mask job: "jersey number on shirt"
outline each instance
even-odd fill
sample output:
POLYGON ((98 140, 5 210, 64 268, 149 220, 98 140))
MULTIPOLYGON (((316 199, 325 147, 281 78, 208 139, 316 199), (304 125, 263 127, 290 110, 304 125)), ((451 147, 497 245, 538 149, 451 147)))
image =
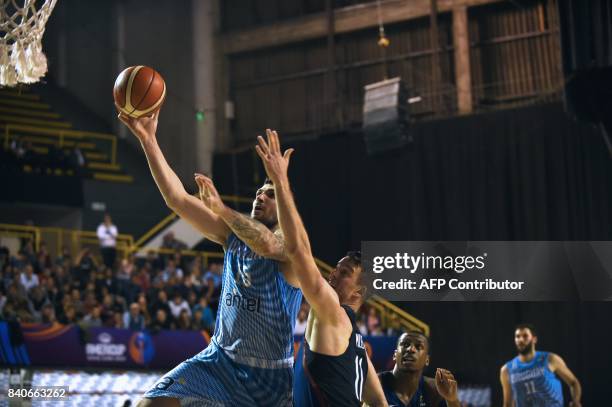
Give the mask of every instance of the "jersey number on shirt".
POLYGON ((363 381, 363 373, 362 364, 363 358, 359 356, 356 356, 355 361, 356 376, 355 385, 356 396, 359 401, 363 400, 362 399, 363 381))
POLYGON ((526 390, 527 395, 529 395, 533 394, 537 392, 535 384, 533 381, 527 381, 529 382, 524 383, 526 390))

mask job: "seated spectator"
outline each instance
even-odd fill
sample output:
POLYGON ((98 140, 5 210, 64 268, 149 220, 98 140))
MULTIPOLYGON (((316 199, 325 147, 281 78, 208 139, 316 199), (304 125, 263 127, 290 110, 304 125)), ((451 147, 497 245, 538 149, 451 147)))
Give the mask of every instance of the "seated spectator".
POLYGON ((62 315, 58 318, 59 322, 65 325, 69 324, 73 324, 77 323, 78 317, 75 309, 72 305, 68 304, 64 306, 62 315))
POLYGON ((177 320, 177 329, 186 330, 192 329, 191 328, 191 315, 190 311, 187 310, 189 309, 182 309, 177 320))
POLYGON ((115 328, 120 329, 124 329, 125 327, 123 316, 121 312, 119 311, 115 311, 113 315, 113 322, 112 327, 115 328))
POLYGON ((377 327, 380 327, 381 321, 376 309, 372 307, 368 309, 368 313, 366 325, 369 333, 371 334, 377 327))
POLYGON ((50 303, 46 303, 42 308, 41 313, 41 317, 40 322, 46 324, 51 324, 55 322, 57 322, 55 315, 55 311, 53 305, 50 303))
POLYGON ((140 305, 137 303, 132 303, 130 306, 129 311, 126 311, 123 316, 123 324, 125 328, 136 331, 140 331, 144 330, 145 326, 145 319, 141 312, 140 305))
POLYGON ((122 259, 116 276, 118 294, 124 296, 128 296, 129 287, 131 283, 132 275, 135 269, 135 266, 133 262, 133 257, 130 259, 122 259))
POLYGON ((72 307, 74 307, 75 311, 78 316, 81 316, 85 314, 84 304, 82 300, 82 293, 77 288, 73 288, 70 293, 70 296, 72 307))
POLYGON ((2 285, 0 285, 0 318, 3 318, 3 310, 5 303, 6 305, 7 298, 4 292, 4 286, 2 285))
POLYGON ((46 268, 51 266, 51 257, 49 253, 45 242, 41 242, 39 250, 36 256, 37 261, 36 262, 36 269, 39 273, 46 268))
POLYGON ((66 246, 62 246, 61 251, 58 255, 55 261, 55 265, 63 265, 66 260, 70 261, 71 263, 72 259, 70 251, 68 247, 66 246))
POLYGON ((20 279, 21 284, 27 292, 32 288, 39 285, 39 278, 34 272, 33 266, 31 264, 27 264, 24 270, 21 274, 20 279))
POLYGON ((137 302, 139 304, 141 312, 145 320, 145 325, 149 324, 151 320, 151 316, 149 312, 149 309, 147 299, 145 293, 140 293, 137 297, 136 303, 137 302))
POLYGON ((294 328, 293 335, 304 335, 306 329, 309 310, 307 303, 303 303, 298 313, 294 328))
POLYGON ((169 302, 168 304, 170 308, 171 315, 176 319, 178 319, 180 315, 181 311, 186 310, 189 316, 191 317, 191 311, 187 302, 182 297, 178 292, 174 296, 173 301, 169 302))
POLYGON ((163 241, 161 247, 162 248, 175 250, 176 251, 185 250, 188 248, 187 244, 180 240, 175 238, 174 232, 171 231, 163 236, 163 241))
POLYGON ((5 319, 10 319, 15 318, 22 322, 34 322, 34 320, 29 302, 27 300, 25 291, 21 285, 16 281, 14 281, 8 288, 6 296, 7 297, 3 311, 5 319))
POLYGON ((163 309, 167 316, 171 317, 171 312, 168 300, 168 296, 166 291, 162 289, 157 293, 157 297, 156 301, 152 304, 151 309, 151 314, 156 314, 159 309, 163 309))
POLYGON ((87 313, 83 319, 83 325, 88 328, 95 327, 101 327, 103 323, 102 322, 102 307, 99 305, 95 305, 97 306, 92 307, 89 313, 87 313))
POLYGON ((210 262, 209 267, 203 278, 206 283, 208 290, 206 294, 207 299, 209 303, 217 303, 219 299, 221 292, 221 288, 223 267, 222 263, 216 262, 210 262))
POLYGON ((164 309, 159 308, 156 313, 155 317, 151 324, 149 325, 149 329, 154 333, 155 333, 161 330, 167 330, 174 329, 174 325, 173 325, 168 317, 168 315, 164 309))
POLYGON ((215 317, 212 310, 209 305, 208 302, 204 296, 201 296, 198 303, 193 307, 194 321, 205 329, 209 332, 213 332, 215 324, 215 317), (198 319, 197 313, 201 313, 198 319))
POLYGON ((162 276, 163 282, 167 283, 173 278, 182 280, 183 276, 183 271, 181 268, 177 268, 176 263, 174 259, 168 259, 166 267, 163 272, 162 276))
POLYGON ((103 292, 106 291, 110 293, 114 294, 118 292, 117 286, 117 282, 113 275, 112 269, 106 267, 103 272, 97 272, 95 279, 96 292, 99 297, 103 297, 103 292))
POLYGON ((34 318, 37 320, 41 320, 41 314, 43 305, 47 303, 48 299, 46 294, 46 290, 40 285, 32 287, 28 294, 32 309, 34 318))
POLYGON ((97 266, 96 262, 92 255, 90 248, 83 248, 75 260, 74 267, 71 274, 76 281, 84 288, 87 281, 96 268, 97 266))

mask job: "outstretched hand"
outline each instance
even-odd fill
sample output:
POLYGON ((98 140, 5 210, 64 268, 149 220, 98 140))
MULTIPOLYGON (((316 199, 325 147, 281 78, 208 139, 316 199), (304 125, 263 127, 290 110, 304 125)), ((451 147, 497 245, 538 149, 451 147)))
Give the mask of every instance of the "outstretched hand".
POLYGON ((204 204, 208 208, 215 214, 219 214, 225 207, 225 205, 222 200, 217 190, 213 183, 212 179, 202 174, 196 173, 194 176, 199 189, 199 195, 200 199, 204 204))
POLYGON ((142 143, 150 141, 155 138, 159 115, 159 110, 150 116, 143 116, 139 118, 133 118, 120 111, 118 115, 119 120, 123 122, 140 141, 142 143))
POLYGON ((445 400, 450 402, 458 400, 458 392, 457 383, 452 373, 445 369, 438 368, 436 371, 435 380, 435 385, 438 392, 445 400))
POLYGON ((261 159, 265 168, 267 174, 274 184, 278 184, 281 180, 286 180, 289 162, 294 149, 290 148, 281 154, 279 138, 277 132, 269 129, 266 130, 267 137, 267 141, 261 136, 257 137, 258 143, 255 147, 257 153, 261 159))

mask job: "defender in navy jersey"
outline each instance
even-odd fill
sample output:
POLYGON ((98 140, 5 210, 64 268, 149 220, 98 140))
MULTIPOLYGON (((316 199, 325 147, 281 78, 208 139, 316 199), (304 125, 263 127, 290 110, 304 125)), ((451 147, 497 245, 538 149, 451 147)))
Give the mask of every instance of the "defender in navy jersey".
POLYGON ((515 343, 518 353, 516 357, 502 366, 500 376, 503 391, 504 407, 563 407, 563 396, 561 383, 557 377, 561 378, 570 388, 572 399, 569 406, 576 407, 581 407, 581 386, 578 380, 566 365, 562 358, 553 353, 536 351, 537 335, 534 327, 529 324, 521 324, 515 328, 515 343))
POLYGON ((395 363, 393 371, 381 372, 379 376, 386 399, 390 407, 439 407, 443 406, 454 407, 460 407, 461 405, 458 399, 457 384, 451 372, 444 369, 437 369, 435 379, 423 376, 423 369, 429 365, 429 340, 425 335, 419 332, 411 331, 403 334, 399 337, 396 349, 393 356, 395 363))
POLYGON ((268 142, 259 136, 256 149, 275 188, 279 220, 285 240, 285 247, 289 261, 297 272, 297 276, 305 296, 311 306, 304 341, 295 372, 294 403, 296 407, 309 406, 360 406, 362 402, 375 406, 387 406, 374 369, 367 355, 361 335, 356 327, 355 313, 364 300, 365 286, 361 280, 362 269, 359 253, 353 252, 342 258, 326 282, 321 275, 312 255, 309 239, 294 202, 287 174, 289 160, 293 150, 288 150, 282 156, 277 132, 268 131, 268 142))
POLYGON ((151 117, 131 118, 121 114, 120 118, 140 141, 146 155, 153 176, 168 206, 211 240, 223 245, 225 251, 222 290, 217 317, 215 332, 208 347, 197 355, 180 364, 157 382, 145 395, 139 406, 292 406, 293 350, 292 330, 302 298, 298 280, 285 255, 284 240, 278 226, 274 190, 270 182, 266 182, 257 192, 250 217, 239 213, 224 205, 211 179, 199 174, 194 175, 200 191, 200 200, 186 193, 180 180, 168 165, 156 141, 158 112, 151 117))

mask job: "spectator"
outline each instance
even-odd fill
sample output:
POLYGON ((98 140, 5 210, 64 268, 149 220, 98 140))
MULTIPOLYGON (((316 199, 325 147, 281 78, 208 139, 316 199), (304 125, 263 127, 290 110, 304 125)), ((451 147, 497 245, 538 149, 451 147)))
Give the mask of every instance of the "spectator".
POLYGON ((119 295, 126 297, 128 296, 129 288, 131 281, 132 272, 134 271, 133 257, 127 259, 122 259, 120 265, 119 269, 116 276, 117 287, 117 291, 119 295))
POLYGON ((120 329, 124 329, 125 327, 123 316, 121 312, 119 311, 115 311, 113 315, 113 320, 112 318, 113 323, 112 327, 115 328, 120 329))
POLYGON ((368 311, 367 322, 366 321, 368 333, 372 334, 372 332, 376 330, 377 327, 380 327, 380 319, 377 312, 375 308, 371 307, 368 311))
POLYGON ((0 286, 0 318, 3 318, 3 310, 5 303, 6 305, 7 298, 4 292, 4 290, 3 286, 0 286))
POLYGON ((63 311, 63 313, 59 319, 59 322, 66 325, 69 324, 73 324, 77 323, 77 315, 76 311, 74 307, 68 303, 68 304, 64 306, 63 311))
POLYGON ((148 328, 155 333, 161 330, 169 330, 175 328, 171 322, 168 317, 168 315, 165 310, 160 308, 156 311, 155 318, 148 328))
POLYGON ((189 316, 191 317, 191 311, 187 302, 183 299, 179 293, 176 293, 174 296, 173 301, 168 304, 170 308, 171 315, 176 319, 178 319, 182 310, 186 310, 189 316))
POLYGON ((24 270, 21 274, 20 279, 20 283, 24 288, 27 292, 32 288, 39 285, 39 280, 38 275, 34 274, 34 270, 31 264, 26 265, 24 270))
POLYGON ((126 311, 123 316, 123 324, 125 328, 136 331, 140 331, 144 330, 145 326, 145 319, 141 312, 140 305, 137 303, 132 303, 130 306, 129 311, 126 311))
POLYGON ((177 328, 183 330, 187 330, 191 329, 191 314, 189 310, 187 309, 182 309, 179 315, 177 323, 177 328))
POLYGON ((201 296, 198 303, 193 307, 194 321, 209 332, 214 332, 215 318, 213 312, 204 296, 201 296), (200 313, 199 319, 195 314, 200 313))
POLYGON ((208 271, 204 274, 203 278, 206 283, 208 290, 206 294, 207 299, 209 303, 217 303, 219 299, 221 291, 222 274, 223 268, 222 263, 216 262, 210 262, 208 271))
POLYGON ((62 246, 61 251, 58 255, 55 261, 56 266, 57 265, 63 265, 65 260, 71 261, 72 260, 69 248, 66 246, 62 246))
POLYGON ((34 318, 37 320, 41 320, 41 314, 43 305, 47 303, 48 299, 46 294, 46 290, 40 285, 36 285, 30 289, 28 295, 30 302, 34 318))
POLYGON ((56 322, 55 311, 53 306, 51 303, 47 303, 42 307, 41 314, 41 318, 40 322, 46 324, 51 324, 55 322, 56 322))
POLYGON ((187 244, 180 240, 175 238, 174 232, 171 231, 163 236, 163 241, 161 247, 162 248, 175 250, 176 251, 185 250, 188 248, 187 244))
POLYGON ((87 313, 83 319, 83 323, 87 328, 94 327, 101 327, 103 323, 102 322, 102 306, 96 305, 91 309, 89 313, 87 313))
POLYGON ((163 281, 167 283, 168 282, 173 278, 176 279, 181 279, 182 281, 183 275, 183 271, 181 268, 177 268, 176 263, 174 259, 168 259, 166 267, 163 272, 162 277, 163 281))
POLYGON ((104 216, 104 221, 97 227, 97 234, 100 244, 100 248, 104 264, 111 269, 115 264, 116 256, 116 241, 118 234, 118 229, 112 222, 110 214, 106 213, 104 216))
POLYGON ((96 268, 96 262, 93 257, 89 248, 83 248, 75 260, 75 267, 72 274, 76 280, 78 280, 80 286, 84 288, 87 282, 96 268))
POLYGON ((170 316, 171 316, 170 308, 168 304, 168 296, 167 292, 163 289, 160 289, 157 294, 157 298, 151 307, 151 312, 152 314, 156 314, 158 309, 163 309, 169 317, 170 316))
POLYGON ((308 311, 307 303, 303 303, 299 310, 294 328, 294 335, 300 335, 298 336, 304 335, 306 329, 309 309, 308 311))

